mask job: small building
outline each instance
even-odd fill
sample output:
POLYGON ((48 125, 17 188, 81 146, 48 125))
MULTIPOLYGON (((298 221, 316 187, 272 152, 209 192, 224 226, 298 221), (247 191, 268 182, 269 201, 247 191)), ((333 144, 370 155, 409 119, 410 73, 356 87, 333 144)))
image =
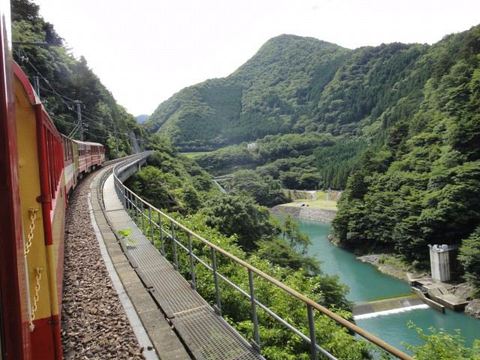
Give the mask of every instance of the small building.
POLYGON ((431 275, 433 280, 436 281, 445 282, 451 280, 452 275, 451 264, 453 259, 451 255, 452 251, 456 250, 456 247, 444 244, 442 245, 428 245, 430 250, 431 275))

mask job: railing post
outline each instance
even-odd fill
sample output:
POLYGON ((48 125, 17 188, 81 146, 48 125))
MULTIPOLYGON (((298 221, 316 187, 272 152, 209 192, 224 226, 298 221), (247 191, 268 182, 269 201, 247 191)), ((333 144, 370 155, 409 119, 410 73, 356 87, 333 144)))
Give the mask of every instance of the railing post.
POLYGON ((317 360, 317 348, 316 344, 315 325, 313 311, 311 305, 307 304, 307 311, 309 328, 310 342, 310 359, 313 360, 317 360))
POLYGON ((133 202, 133 198, 132 193, 131 191, 128 191, 129 197, 129 204, 130 214, 132 214, 133 216, 135 209, 133 202), (133 215, 132 212, 132 210, 133 211, 133 215))
POLYGON ((260 341, 259 332, 258 319, 256 309, 256 304, 254 290, 253 272, 249 269, 248 268, 249 287, 250 291, 251 311, 251 315, 253 324, 254 340, 253 344, 254 348, 258 351, 260 351, 260 341))
POLYGON ((218 279, 217 268, 216 254, 215 250, 212 246, 211 249, 211 254, 212 268, 213 272, 215 289, 216 301, 216 305, 214 308, 217 313, 217 314, 221 315, 222 314, 221 305, 221 301, 219 285, 218 279))
POLYGON ((194 290, 196 289, 196 278, 194 260, 193 253, 192 238, 190 233, 188 233, 188 247, 189 251, 190 267, 191 281, 191 285, 194 290))
POLYGON ((177 246, 175 238, 174 224, 172 220, 171 223, 171 233, 173 249, 174 263, 174 267, 177 272, 179 268, 178 264, 178 261, 177 246))
POLYGON ((134 217, 135 217, 134 221, 136 222, 138 219, 138 208, 137 197, 135 196, 134 195, 132 191, 132 195, 134 202, 134 217))
POLYGON ((158 220, 160 231, 160 250, 162 255, 165 256, 165 247, 163 230, 161 214, 159 212, 158 214, 158 220))
POLYGON ((149 206, 148 207, 149 226, 151 243, 154 244, 154 234, 153 230, 152 215, 151 207, 149 206))
POLYGON ((141 228, 142 233, 146 235, 145 228, 144 210, 144 205, 142 201, 141 200, 139 201, 140 205, 139 210, 140 210, 141 228))

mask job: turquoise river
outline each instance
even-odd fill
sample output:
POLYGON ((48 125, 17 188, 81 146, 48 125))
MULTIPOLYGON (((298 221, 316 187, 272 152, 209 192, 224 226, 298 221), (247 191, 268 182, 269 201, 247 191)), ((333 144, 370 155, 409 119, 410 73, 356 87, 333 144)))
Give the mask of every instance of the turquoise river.
MULTIPOLYGON (((338 276, 341 282, 348 285, 350 289, 348 297, 351 301, 357 303, 409 294, 410 288, 407 283, 379 272, 376 268, 368 264, 360 262, 354 255, 333 245, 328 241, 327 237, 331 229, 330 225, 312 221, 300 220, 299 223, 301 230, 309 235, 312 242, 308 252, 320 261, 323 272, 338 276)), ((480 338, 480 320, 476 320, 466 315, 449 311, 443 314, 431 309, 420 309, 400 313, 357 320, 357 324, 391 344, 405 350, 405 343, 414 344, 421 343, 414 330, 407 327, 407 323, 411 321, 417 326, 426 330, 431 327, 440 328, 452 333, 458 328, 469 346, 474 340, 480 338)))

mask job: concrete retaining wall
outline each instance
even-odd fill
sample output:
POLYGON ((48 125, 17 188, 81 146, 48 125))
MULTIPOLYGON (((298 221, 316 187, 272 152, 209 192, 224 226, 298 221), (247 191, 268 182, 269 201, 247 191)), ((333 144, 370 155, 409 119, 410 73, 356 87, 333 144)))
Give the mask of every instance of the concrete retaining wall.
POLYGON ((272 208, 271 211, 273 214, 284 215, 289 215, 295 218, 306 220, 310 220, 328 223, 332 222, 336 215, 336 211, 334 210, 317 209, 308 207, 278 205, 272 208))

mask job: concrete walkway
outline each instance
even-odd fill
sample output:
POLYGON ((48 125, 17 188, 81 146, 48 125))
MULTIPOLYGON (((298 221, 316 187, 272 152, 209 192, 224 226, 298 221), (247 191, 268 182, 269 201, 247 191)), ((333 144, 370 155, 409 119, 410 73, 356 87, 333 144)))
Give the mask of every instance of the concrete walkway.
POLYGON ((157 305, 129 262, 122 249, 116 236, 109 223, 117 216, 123 214, 126 218, 116 223, 121 229, 133 226, 126 213, 113 190, 113 180, 102 192, 102 179, 110 169, 103 169, 94 179, 91 186, 91 196, 90 200, 94 218, 99 234, 102 238, 114 268, 123 286, 124 290, 135 310, 141 323, 131 325, 137 327, 137 332, 144 330, 148 336, 154 349, 145 349, 143 353, 154 352, 161 360, 180 360, 192 358, 157 305), (102 199, 105 193, 106 207, 102 210, 102 199), (144 329, 138 329, 139 325, 144 329))
POLYGON ((101 212, 100 201, 96 210, 99 216, 99 229, 108 233, 105 240, 117 272, 141 319, 161 359, 181 359, 191 357, 196 359, 235 360, 263 359, 243 337, 238 333, 200 296, 174 267, 160 253, 142 233, 123 207, 114 189, 113 174, 105 179, 102 192, 95 195, 103 195, 104 212, 101 212), (128 243, 114 235, 127 228, 130 233, 128 243))

